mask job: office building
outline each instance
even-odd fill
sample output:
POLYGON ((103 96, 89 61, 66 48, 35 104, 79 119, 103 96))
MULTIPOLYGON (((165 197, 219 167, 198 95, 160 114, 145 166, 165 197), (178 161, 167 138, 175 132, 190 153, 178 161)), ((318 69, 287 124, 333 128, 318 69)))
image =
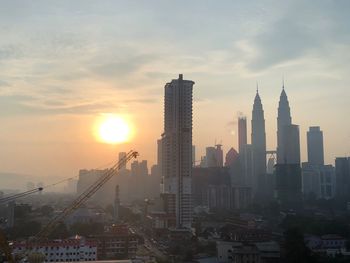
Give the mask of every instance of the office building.
POLYGON ((300 147, 299 126, 291 123, 292 118, 291 117, 289 103, 285 90, 283 86, 280 98, 278 110, 277 127, 277 162, 275 171, 276 175, 276 196, 281 203, 289 207, 295 207, 300 205, 302 194, 301 190, 302 185, 301 178, 300 155, 300 147))
POLYGON ((184 80, 181 73, 178 79, 175 79, 165 85, 164 108, 164 132, 162 135, 162 171, 164 187, 164 195, 169 202, 168 207, 173 207, 167 212, 175 214, 176 219, 176 228, 190 228, 192 221, 191 179, 192 171, 192 95, 194 82, 190 80, 184 80))
POLYGON ((302 191, 305 198, 330 199, 334 197, 335 193, 335 168, 331 165, 313 165, 309 163, 302 163, 302 191))
POLYGON ((314 126, 316 127, 310 127, 308 132, 307 133, 307 143, 308 163, 311 165, 324 165, 324 156, 323 137, 323 133, 318 126, 314 126))
POLYGON ((336 194, 338 198, 345 199, 350 202, 350 157, 339 157, 335 159, 335 163, 336 183, 336 194))
POLYGON ((292 118, 291 117, 289 103, 286 93, 283 85, 283 88, 280 97, 278 110, 277 125, 277 164, 285 163, 284 157, 285 149, 284 140, 285 142, 284 136, 284 130, 286 126, 291 125, 292 118))
POLYGON ((266 167, 266 144, 265 123, 263 107, 261 101, 259 94, 257 89, 256 95, 254 101, 252 115, 252 130, 251 139, 253 159, 253 194, 256 195, 263 196, 264 194, 265 181, 266 167))
POLYGON ((239 117, 238 120, 238 147, 239 153, 242 153, 244 145, 248 144, 247 143, 247 126, 246 117, 239 117))

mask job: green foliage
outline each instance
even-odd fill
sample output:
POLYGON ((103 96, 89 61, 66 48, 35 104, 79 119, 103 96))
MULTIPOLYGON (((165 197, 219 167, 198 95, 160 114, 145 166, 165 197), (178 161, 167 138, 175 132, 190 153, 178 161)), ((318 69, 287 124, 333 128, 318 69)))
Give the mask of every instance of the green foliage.
POLYGON ((66 226, 62 221, 57 227, 53 229, 49 236, 50 239, 64 239, 69 237, 69 234, 66 226))
POLYGON ((310 263, 317 262, 317 259, 315 258, 311 255, 311 251, 307 248, 304 242, 304 237, 302 232, 298 228, 294 227, 295 228, 290 228, 284 233, 285 239, 285 247, 286 251, 285 260, 284 262, 289 263, 310 263))
POLYGON ((330 220, 322 218, 309 217, 305 216, 296 216, 288 215, 283 221, 281 225, 284 229, 294 228, 298 228, 304 233, 318 235, 333 234, 337 234, 345 237, 349 237, 350 231, 348 222, 349 222, 347 218, 337 218, 330 220))
POLYGON ((50 217, 54 211, 54 210, 51 206, 47 205, 45 205, 41 207, 40 208, 39 210, 40 212, 43 216, 50 217))
POLYGON ((39 222, 33 221, 22 221, 22 222, 17 224, 12 228, 9 231, 9 237, 12 239, 34 236, 35 235, 39 232, 41 228, 41 224, 39 222))
POLYGON ((126 222, 136 222, 141 220, 141 216, 140 214, 136 214, 131 211, 132 210, 126 207, 120 206, 119 215, 121 220, 125 221, 126 222))
POLYGON ((24 219, 28 217, 32 210, 32 207, 30 205, 26 204, 22 205, 16 205, 14 208, 14 218, 17 219, 24 219))

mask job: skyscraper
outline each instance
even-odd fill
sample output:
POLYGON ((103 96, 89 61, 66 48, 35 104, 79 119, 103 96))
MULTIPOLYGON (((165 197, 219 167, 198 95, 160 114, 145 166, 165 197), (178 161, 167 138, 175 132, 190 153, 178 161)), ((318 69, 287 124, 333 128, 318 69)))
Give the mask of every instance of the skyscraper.
POLYGON ((217 167, 223 167, 223 153, 222 146, 223 145, 219 144, 214 145, 216 146, 215 153, 216 151, 216 155, 217 167))
POLYGON ((164 193, 166 196, 168 212, 174 214, 176 218, 176 228, 190 228, 192 221, 191 179, 192 169, 192 95, 194 82, 190 80, 184 80, 181 73, 178 79, 175 79, 165 85, 164 110, 164 132, 162 135, 162 173, 164 177, 164 193))
POLYGON ((300 143, 299 126, 294 124, 290 124, 292 125, 287 125, 283 127, 283 134, 281 142, 282 147, 281 147, 283 150, 282 155, 283 153, 283 164, 298 164, 300 167, 300 143))
POLYGON ((346 201, 350 201, 350 157, 339 157, 335 159, 335 163, 336 183, 336 193, 337 197, 341 199, 345 199, 346 201))
POLYGON ((264 190, 264 180, 266 172, 266 144, 265 123, 263 107, 261 101, 259 94, 257 89, 257 92, 254 101, 252 115, 252 130, 251 139, 253 158, 253 194, 262 194, 264 190))
POLYGON ((277 164, 284 163, 285 163, 284 157, 285 155, 284 134, 284 130, 286 126, 291 125, 292 119, 291 117, 289 104, 287 96, 283 85, 283 88, 280 97, 278 110, 277 127, 277 164))
POLYGON ((289 102, 283 85, 279 103, 277 123, 277 153, 276 176, 276 182, 277 198, 284 204, 290 207, 300 206, 301 198, 301 178, 300 155, 300 150, 299 127, 298 125, 291 124, 291 118, 289 102))
POLYGON ((308 163, 312 165, 324 165, 324 158, 323 137, 323 133, 318 126, 313 126, 315 127, 309 127, 309 131, 307 133, 307 145, 308 159, 308 163))
POLYGON ((209 146, 211 147, 206 147, 206 167, 223 167, 223 152, 221 143, 214 146, 216 147, 209 146))
POLYGON ((246 117, 238 117, 238 145, 239 153, 242 154, 243 152, 243 148, 247 143, 247 126, 246 117))

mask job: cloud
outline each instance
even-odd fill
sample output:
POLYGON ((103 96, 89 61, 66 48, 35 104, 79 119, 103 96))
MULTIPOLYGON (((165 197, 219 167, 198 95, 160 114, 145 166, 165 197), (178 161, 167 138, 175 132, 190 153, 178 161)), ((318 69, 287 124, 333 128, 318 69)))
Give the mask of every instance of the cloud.
POLYGON ((253 71, 261 71, 290 61, 294 61, 311 54, 321 56, 330 51, 329 47, 339 45, 339 43, 350 43, 350 31, 349 27, 344 27, 345 24, 349 25, 350 21, 348 14, 342 10, 349 10, 350 6, 350 2, 346 1, 335 2, 323 1, 318 1, 317 4, 303 1, 296 1, 288 4, 284 10, 280 10, 281 14, 275 14, 278 18, 247 41, 249 47, 254 54, 246 63, 247 67, 253 71))
POLYGON ((19 47, 19 46, 14 45, 10 44, 12 45, 5 45, 0 47, 0 61, 11 59, 17 59, 23 56, 23 52, 22 51, 19 47))
POLYGON ((8 82, 1 80, 0 81, 0 87, 6 87, 11 86, 8 82))
POLYGON ((44 115, 67 114, 97 114, 103 112, 115 112, 121 110, 126 105, 130 106, 138 104, 149 104, 156 103, 157 99, 151 97, 145 98, 125 99, 115 100, 117 99, 101 100, 76 100, 75 102, 67 100, 62 100, 53 98, 51 99, 20 95, 4 95, 0 97, 0 104, 3 110, 2 115, 5 116, 9 116, 21 114, 22 115, 44 115))

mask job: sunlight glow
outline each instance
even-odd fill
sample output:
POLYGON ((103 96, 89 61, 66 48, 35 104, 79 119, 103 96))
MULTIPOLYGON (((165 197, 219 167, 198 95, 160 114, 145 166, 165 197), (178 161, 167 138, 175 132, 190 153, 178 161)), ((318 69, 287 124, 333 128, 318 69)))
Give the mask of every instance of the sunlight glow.
POLYGON ((112 115, 107 115, 101 122, 98 126, 98 136, 101 141, 105 143, 114 144, 123 143, 128 141, 130 137, 131 130, 130 127, 126 121, 122 118, 118 116, 112 115))

